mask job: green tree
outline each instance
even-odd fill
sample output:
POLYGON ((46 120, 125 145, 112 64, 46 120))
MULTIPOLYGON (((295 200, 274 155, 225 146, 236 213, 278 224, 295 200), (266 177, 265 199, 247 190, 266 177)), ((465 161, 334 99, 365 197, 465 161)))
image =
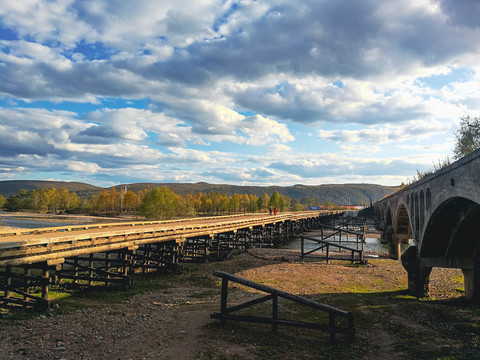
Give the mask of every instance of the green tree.
POLYGON ((230 199, 229 204, 229 212, 237 212, 240 206, 240 198, 238 194, 234 194, 230 199))
POLYGON ((456 142, 454 150, 454 158, 458 159, 469 154, 474 151, 480 148, 480 117, 475 117, 465 116, 461 118, 460 128, 455 135, 456 137, 456 142))
POLYGON ((313 197, 303 197, 300 202, 306 206, 309 207, 314 206, 318 206, 319 204, 319 200, 313 197))
POLYGON ((283 211, 287 208, 289 204, 289 200, 286 196, 281 195, 276 191, 275 191, 270 198, 268 206, 269 206, 273 208, 277 208, 277 211, 283 211))
POLYGON ((142 203, 139 208, 139 214, 149 220, 170 219, 179 216, 184 215, 188 210, 184 203, 182 198, 176 194, 170 189, 166 187, 160 187, 162 188, 155 187, 148 192, 143 199, 142 203))
POLYGON ((0 193, 0 209, 4 207, 6 203, 6 198, 2 195, 0 193))
POLYGON ((287 197, 280 195, 279 201, 278 210, 283 212, 288 206, 289 204, 289 199, 288 201, 287 197))
POLYGON ((304 211, 305 209, 305 205, 302 204, 297 202, 298 203, 293 204, 291 208, 292 211, 304 211))
POLYGON ((264 209, 264 204, 262 198, 257 198, 257 209, 260 210, 264 209))

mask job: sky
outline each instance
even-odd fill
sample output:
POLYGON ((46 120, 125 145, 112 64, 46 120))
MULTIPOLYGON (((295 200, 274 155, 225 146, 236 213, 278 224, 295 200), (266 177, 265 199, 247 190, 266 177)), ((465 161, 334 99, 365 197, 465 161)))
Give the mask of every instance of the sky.
POLYGON ((78 181, 100 186, 142 182, 202 182, 241 185, 270 185, 366 183, 396 185, 413 180, 418 170, 424 171, 451 156, 461 116, 480 116, 480 2, 468 0, 363 0, 241 1, 219 0, 111 0, 0 0, 0 180, 39 180, 78 181))

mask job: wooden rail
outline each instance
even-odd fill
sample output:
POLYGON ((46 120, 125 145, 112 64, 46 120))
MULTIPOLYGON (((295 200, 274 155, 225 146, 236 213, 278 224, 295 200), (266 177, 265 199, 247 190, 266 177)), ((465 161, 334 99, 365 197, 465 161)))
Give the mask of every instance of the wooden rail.
POLYGON ((228 320, 239 321, 272 325, 272 330, 276 332, 278 325, 304 328, 327 331, 330 333, 330 339, 332 343, 336 343, 336 334, 339 333, 345 334, 350 342, 353 342, 355 331, 353 314, 349 312, 296 295, 292 294, 261 284, 221 271, 214 271, 213 275, 223 278, 222 279, 221 302, 220 313, 212 313, 210 318, 219 319, 224 323, 228 320), (325 312, 329 314, 329 325, 309 322, 279 319, 278 298, 283 298, 325 312), (239 305, 228 307, 228 282, 231 281, 263 292, 269 295, 249 301, 239 305), (234 312, 272 299, 272 317, 263 317, 244 315, 237 315, 231 314, 234 312), (337 317, 346 319, 346 326, 337 325, 337 317))
POLYGON ((98 223, 77 225, 61 226, 26 229, 17 228, 0 230, 0 237, 16 235, 21 235, 36 234, 56 232, 64 232, 84 230, 90 230, 111 228, 118 227, 133 227, 149 225, 157 226, 160 225, 171 225, 181 223, 204 221, 208 221, 222 219, 233 219, 247 216, 258 217, 258 214, 233 214, 235 215, 230 215, 210 217, 200 217, 179 219, 158 221, 138 221, 130 222, 132 221, 105 223, 98 223))
POLYGON ((352 253, 349 259, 352 263, 357 259, 361 264, 366 262, 363 255, 364 249, 365 230, 358 232, 322 224, 320 224, 320 239, 311 237, 301 236, 301 259, 303 260, 308 255, 318 251, 325 251, 327 264, 332 259, 330 251, 330 248, 336 249, 339 252, 346 251, 352 253), (305 251, 305 240, 317 243, 319 246, 309 251, 305 251), (344 244, 349 244, 353 242, 348 240, 348 236, 353 236, 357 238, 354 242, 355 248, 344 244), (343 246, 342 243, 342 233, 347 235, 346 240, 343 240, 343 246), (325 229, 331 231, 327 234, 325 233, 325 229), (355 258, 355 254, 358 254, 358 259, 355 258), (332 238, 332 240, 328 241, 326 240, 332 238), (337 239, 334 238, 338 235, 337 239))

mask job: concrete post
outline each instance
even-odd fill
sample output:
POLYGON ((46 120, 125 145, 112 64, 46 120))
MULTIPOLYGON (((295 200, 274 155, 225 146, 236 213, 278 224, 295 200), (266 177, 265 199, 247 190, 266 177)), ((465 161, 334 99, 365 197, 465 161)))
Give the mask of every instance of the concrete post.
POLYGON ((383 232, 382 237, 386 242, 388 246, 389 253, 389 257, 396 260, 400 260, 400 253, 401 255, 399 242, 397 240, 393 227, 389 225, 390 226, 387 226, 383 232))
POLYGON ((405 268, 408 274, 408 290, 410 294, 418 298, 425 297, 429 296, 429 278, 432 268, 418 265, 420 264, 416 246, 411 246, 402 254, 401 258, 403 267, 405 268))
POLYGON ((398 236, 399 235, 392 234, 390 238, 389 240, 388 238, 389 257, 396 260, 400 260, 401 258, 401 250, 400 245, 401 241, 398 236))
POLYGON ((466 300, 471 301, 475 304, 480 304, 480 265, 478 260, 475 260, 473 268, 467 269, 462 269, 464 276, 465 298, 466 300))

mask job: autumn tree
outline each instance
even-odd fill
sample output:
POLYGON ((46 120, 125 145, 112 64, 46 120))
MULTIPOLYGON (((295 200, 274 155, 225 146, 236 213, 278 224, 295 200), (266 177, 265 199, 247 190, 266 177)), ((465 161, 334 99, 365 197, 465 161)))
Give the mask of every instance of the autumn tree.
POLYGON ((136 211, 139 205, 140 201, 137 195, 133 191, 129 190, 128 190, 123 197, 123 206, 124 210, 128 212, 132 212, 136 211))
POLYGON ((64 187, 59 189, 57 193, 58 199, 58 205, 60 210, 66 211, 71 210, 78 207, 80 205, 80 201, 76 193, 74 192, 69 192, 67 188, 64 187))
POLYGON ((461 118, 460 128, 455 135, 456 137, 456 141, 454 151, 454 155, 455 159, 459 159, 463 157, 480 148, 480 117, 475 117, 465 116, 461 118))
POLYGON ((268 194, 264 193, 264 195, 262 197, 262 208, 268 208, 270 202, 270 198, 268 194))
POLYGON ((230 199, 229 204, 229 212, 237 212, 240 206, 240 197, 238 194, 234 194, 230 199))
POLYGON ((185 197, 184 199, 186 203, 193 207, 194 211, 198 213, 200 212, 201 204, 201 198, 203 194, 201 192, 197 194, 192 193, 188 193, 185 197))
POLYGON ((258 211, 259 209, 258 202, 259 198, 257 196, 253 195, 249 195, 249 207, 248 211, 253 213, 258 211))

